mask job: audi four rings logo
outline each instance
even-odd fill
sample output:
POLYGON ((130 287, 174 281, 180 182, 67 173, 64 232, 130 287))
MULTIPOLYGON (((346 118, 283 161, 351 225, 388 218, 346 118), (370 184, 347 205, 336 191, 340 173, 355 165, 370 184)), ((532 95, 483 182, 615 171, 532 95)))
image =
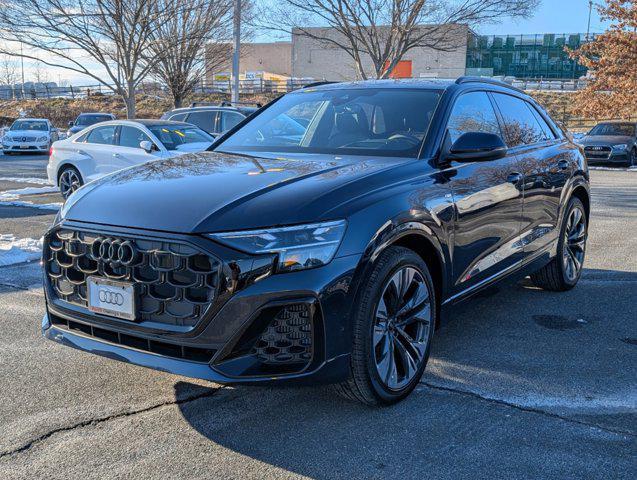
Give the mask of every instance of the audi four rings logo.
POLYGON ((101 303, 109 304, 111 305, 122 306, 124 303, 124 296, 120 293, 108 290, 99 289, 99 299, 101 303))
POLYGON ((128 266, 132 265, 136 261, 138 254, 137 250, 132 241, 99 237, 92 245, 91 252, 94 259, 99 260, 113 264, 128 266))

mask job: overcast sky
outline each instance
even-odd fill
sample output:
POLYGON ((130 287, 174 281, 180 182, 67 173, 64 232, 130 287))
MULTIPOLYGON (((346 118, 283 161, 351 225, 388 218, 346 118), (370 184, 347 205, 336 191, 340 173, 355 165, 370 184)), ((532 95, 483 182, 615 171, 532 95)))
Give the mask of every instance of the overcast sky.
MULTIPOLYGON (((547 33, 586 33, 588 17, 588 0, 543 0, 542 4, 532 19, 513 19, 504 24, 486 25, 479 29, 478 33, 485 34, 524 34, 547 33)), ((48 68, 47 73, 50 81, 58 82, 64 79, 74 85, 91 85, 96 83, 94 79, 61 69, 48 68)), ((602 32, 608 25, 601 22, 595 9, 593 9, 591 24, 591 32, 602 32)), ((29 62, 25 62, 25 81, 31 80, 34 65, 29 62)), ((262 36, 255 38, 255 41, 271 41, 275 39, 262 36)), ((99 66, 95 67, 99 72, 99 66)))

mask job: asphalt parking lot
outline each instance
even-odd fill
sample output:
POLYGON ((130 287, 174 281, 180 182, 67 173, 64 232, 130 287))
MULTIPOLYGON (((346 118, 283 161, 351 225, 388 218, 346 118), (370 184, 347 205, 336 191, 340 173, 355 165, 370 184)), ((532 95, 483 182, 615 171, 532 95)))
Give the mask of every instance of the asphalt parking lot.
POLYGON ((575 290, 560 295, 537 290, 526 281, 497 286, 457 309, 454 319, 437 332, 428 369, 418 390, 407 400, 392 408, 372 409, 341 400, 325 388, 284 388, 226 387, 136 367, 72 350, 42 339, 39 326, 44 309, 39 267, 34 252, 61 199, 44 186, 46 157, 0 157, 0 250, 17 244, 29 262, 0 266, 0 478, 322 478, 614 478, 637 478, 637 171, 592 171, 593 210, 585 271, 575 290))

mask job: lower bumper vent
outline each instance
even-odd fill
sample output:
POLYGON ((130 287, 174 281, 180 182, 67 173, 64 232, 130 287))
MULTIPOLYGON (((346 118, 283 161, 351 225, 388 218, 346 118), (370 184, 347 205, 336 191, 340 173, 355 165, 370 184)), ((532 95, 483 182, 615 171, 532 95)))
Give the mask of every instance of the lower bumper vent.
POLYGON ((106 341, 110 343, 169 357, 196 362, 209 363, 216 351, 212 349, 206 349, 202 348, 178 345, 154 340, 101 328, 75 321, 53 315, 49 312, 49 318, 52 324, 57 327, 61 327, 66 330, 79 332, 87 336, 106 341))
POLYGON ((251 351, 264 363, 278 365, 285 364, 308 363, 312 358, 313 343, 312 338, 312 317, 309 304, 293 304, 282 307, 262 334, 251 351))

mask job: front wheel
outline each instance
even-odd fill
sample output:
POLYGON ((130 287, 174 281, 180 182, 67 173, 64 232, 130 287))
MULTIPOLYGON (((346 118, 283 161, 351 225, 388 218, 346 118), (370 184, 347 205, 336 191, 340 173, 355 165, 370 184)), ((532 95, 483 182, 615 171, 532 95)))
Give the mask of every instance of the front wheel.
POLYGON ((78 170, 74 167, 70 166, 65 166, 59 174, 58 181, 60 192, 64 199, 68 198, 74 191, 78 189, 83 185, 83 181, 81 175, 78 170))
POLYGON ((411 393, 421 379, 428 359, 436 312, 435 292, 427 264, 411 250, 401 247, 390 247, 380 255, 361 288, 361 293, 355 305, 353 317, 353 343, 349 379, 336 386, 336 391, 344 397, 370 405, 388 405, 398 402, 411 393))
POLYGON ((565 219, 563 223, 558 244, 558 254, 551 262, 535 273, 531 274, 531 279, 536 286, 551 291, 564 291, 572 289, 577 283, 582 274, 588 231, 587 219, 584 206, 579 198, 572 198, 568 204, 565 219))

